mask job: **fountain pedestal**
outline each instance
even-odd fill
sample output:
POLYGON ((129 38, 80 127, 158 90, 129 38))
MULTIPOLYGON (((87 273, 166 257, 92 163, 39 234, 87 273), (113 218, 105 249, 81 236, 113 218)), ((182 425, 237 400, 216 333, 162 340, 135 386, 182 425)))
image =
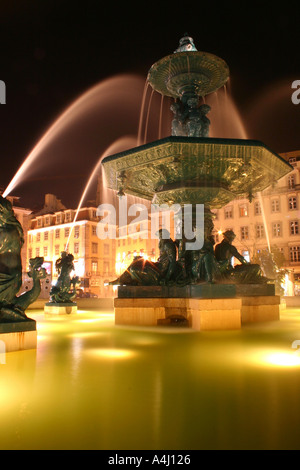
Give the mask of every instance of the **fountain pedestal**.
POLYGON ((150 326, 165 325, 188 326, 196 330, 215 330, 238 329, 244 324, 256 322, 275 321, 280 320, 280 296, 275 295, 275 286, 271 284, 246 284, 242 285, 228 284, 200 284, 181 287, 175 286, 170 287, 164 286, 118 286, 118 297, 114 300, 115 318, 115 325, 150 326))
POLYGON ((32 349, 36 349, 37 343, 37 335, 36 324, 35 320, 29 318, 25 321, 19 322, 10 322, 0 323, 0 339, 1 351, 8 352, 24 350, 32 349))

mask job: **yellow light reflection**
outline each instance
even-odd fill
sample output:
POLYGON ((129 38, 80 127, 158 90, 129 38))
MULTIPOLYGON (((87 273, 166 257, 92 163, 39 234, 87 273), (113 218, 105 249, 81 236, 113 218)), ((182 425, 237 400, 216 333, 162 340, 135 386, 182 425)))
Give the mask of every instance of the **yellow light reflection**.
POLYGON ((136 354, 136 352, 128 349, 122 349, 106 348, 108 349, 102 348, 92 349, 88 351, 88 352, 96 357, 107 359, 128 359, 134 357, 136 354))
POLYGON ((300 367, 300 356, 298 351, 281 351, 275 350, 277 351, 272 351, 264 351, 256 352, 252 357, 252 358, 256 365, 274 367, 280 367, 284 368, 295 367, 300 367))

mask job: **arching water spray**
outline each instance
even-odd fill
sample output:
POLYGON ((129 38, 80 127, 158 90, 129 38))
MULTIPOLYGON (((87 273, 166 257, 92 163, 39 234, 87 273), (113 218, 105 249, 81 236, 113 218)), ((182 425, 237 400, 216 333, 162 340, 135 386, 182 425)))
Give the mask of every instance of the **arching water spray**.
POLYGON ((110 154, 115 153, 128 149, 132 144, 132 142, 136 142, 136 138, 128 136, 122 137, 118 139, 107 148, 103 153, 99 159, 92 172, 88 180, 83 192, 77 208, 73 222, 70 229, 68 238, 65 247, 65 251, 67 251, 69 244, 71 235, 78 217, 78 215, 90 186, 99 170, 101 164, 103 159, 110 154))
POLYGON ((23 180, 26 175, 35 168, 35 164, 37 160, 48 147, 72 125, 79 121, 88 113, 93 109, 101 109, 104 105, 106 113, 107 107, 111 108, 111 103, 113 98, 115 105, 123 100, 132 102, 133 95, 137 96, 137 91, 142 82, 141 77, 130 75, 119 75, 103 81, 92 87, 78 98, 62 113, 45 133, 26 158, 3 193, 3 197, 9 195, 14 188, 23 180), (118 91, 117 92, 112 93, 113 89, 118 91))

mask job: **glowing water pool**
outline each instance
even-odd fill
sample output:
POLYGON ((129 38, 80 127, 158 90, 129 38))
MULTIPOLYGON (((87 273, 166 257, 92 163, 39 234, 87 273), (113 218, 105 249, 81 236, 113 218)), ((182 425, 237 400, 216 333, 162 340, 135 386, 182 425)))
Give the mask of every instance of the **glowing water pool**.
POLYGON ((300 310, 283 310, 280 322, 248 326, 236 331, 196 332, 182 328, 135 328, 115 327, 112 312, 79 311, 77 315, 61 318, 45 318, 42 312, 29 314, 38 321, 38 350, 9 353, 0 357, 0 416, 1 420, 0 449, 173 449, 300 449, 300 353, 291 347, 293 342, 300 339, 300 310))

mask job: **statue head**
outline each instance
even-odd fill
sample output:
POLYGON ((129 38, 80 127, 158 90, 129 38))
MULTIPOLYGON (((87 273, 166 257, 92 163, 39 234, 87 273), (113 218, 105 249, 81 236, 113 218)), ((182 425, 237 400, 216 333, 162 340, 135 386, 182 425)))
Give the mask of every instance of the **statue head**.
POLYGON ((231 243, 232 243, 236 236, 234 232, 232 230, 228 230, 223 233, 224 240, 225 239, 231 243))

